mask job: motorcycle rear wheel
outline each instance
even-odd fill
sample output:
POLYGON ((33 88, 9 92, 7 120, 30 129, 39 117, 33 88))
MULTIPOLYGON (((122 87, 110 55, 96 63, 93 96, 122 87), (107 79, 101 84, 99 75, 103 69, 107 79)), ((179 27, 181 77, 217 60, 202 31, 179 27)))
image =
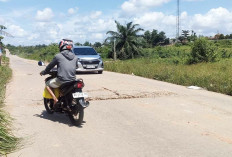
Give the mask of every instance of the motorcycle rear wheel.
POLYGON ((77 114, 76 115, 72 113, 69 113, 69 119, 71 120, 72 124, 76 126, 80 126, 82 124, 84 115, 84 109, 81 105, 80 108, 77 114))
POLYGON ((46 110, 49 114, 53 114, 54 112, 53 108, 54 102, 54 100, 52 99, 48 99, 44 98, 44 105, 46 110))

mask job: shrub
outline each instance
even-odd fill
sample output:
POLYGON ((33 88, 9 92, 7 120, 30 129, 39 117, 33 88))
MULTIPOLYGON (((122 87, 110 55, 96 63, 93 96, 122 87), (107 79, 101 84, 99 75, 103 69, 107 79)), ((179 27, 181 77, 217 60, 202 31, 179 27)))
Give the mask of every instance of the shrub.
POLYGON ((189 61, 190 64, 198 63, 203 62, 212 62, 216 61, 217 55, 216 50, 216 46, 213 45, 213 43, 208 41, 208 40, 204 38, 200 38, 198 39, 194 42, 194 43, 192 47, 192 50, 190 54, 191 57, 189 61))

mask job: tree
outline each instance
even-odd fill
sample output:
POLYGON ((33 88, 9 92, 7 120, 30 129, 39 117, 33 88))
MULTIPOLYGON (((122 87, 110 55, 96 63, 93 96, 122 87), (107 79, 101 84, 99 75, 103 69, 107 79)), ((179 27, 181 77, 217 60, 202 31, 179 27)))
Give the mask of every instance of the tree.
POLYGON ((225 39, 224 34, 220 34, 219 37, 219 39, 225 39))
POLYGON ((146 41, 149 46, 152 46, 152 39, 151 32, 149 31, 145 31, 144 36, 145 41, 146 41))
POLYGON ((102 46, 103 45, 99 42, 95 42, 93 46, 96 48, 98 48, 102 46))
POLYGON ((1 25, 0 26, 0 30, 7 29, 5 26, 1 25))
POLYGON ((190 41, 195 41, 197 39, 196 32, 195 32, 192 30, 191 32, 190 41))
POLYGON ((73 45, 79 46, 82 46, 82 44, 78 42, 73 45))
POLYGON ((190 42, 189 30, 182 30, 182 33, 180 37, 178 38, 181 43, 184 44, 186 44, 189 40, 190 42))
POLYGON ((158 43, 158 44, 166 42, 165 41, 166 37, 165 32, 161 31, 158 35, 158 40, 159 38, 158 43))
POLYGON ((152 33, 151 31, 151 36, 152 44, 153 46, 157 45, 158 41, 159 43, 159 38, 158 31, 153 29, 152 33))
POLYGON ((91 46, 93 45, 89 42, 87 41, 82 45, 87 46, 91 46))
POLYGON ((225 39, 229 39, 230 36, 227 34, 225 37, 225 39))
MULTIPOLYGON (((4 31, 1 30, 6 29, 6 27, 2 25, 0 25, 0 34, 3 34, 4 31)), ((1 45, 1 40, 5 37, 1 36, 0 36, 0 43, 1 45)))
POLYGON ((106 40, 110 40, 112 44, 115 40, 116 46, 115 44, 116 52, 117 52, 119 57, 123 59, 132 58, 134 58, 135 55, 139 55, 139 50, 138 45, 139 47, 139 42, 138 38, 142 36, 137 34, 144 29, 140 28, 136 28, 140 25, 136 24, 133 24, 133 22, 130 22, 125 25, 125 26, 120 24, 118 21, 115 21, 117 29, 117 32, 113 31, 109 31, 106 33, 112 36, 106 38, 106 40))
POLYGON ((170 40, 166 38, 165 32, 161 31, 161 32, 156 31, 158 30, 153 29, 152 32, 148 31, 145 32, 143 38, 144 36, 144 38, 150 46, 154 46, 162 44, 168 43, 170 42, 166 40, 170 40))
POLYGON ((182 35, 186 40, 189 36, 189 30, 182 30, 182 35))
MULTIPOLYGON (((14 37, 12 35, 4 31, 3 30, 3 29, 7 29, 5 26, 1 25, 0 26, 0 34, 10 37, 14 37)), ((0 41, 1 43, 1 38, 0 41)), ((2 37, 2 39, 3 39, 3 38, 2 37)))
POLYGON ((205 38, 202 37, 202 38, 197 39, 194 43, 192 49, 190 56, 191 55, 190 63, 192 64, 194 63, 207 62, 211 62, 215 61, 217 56, 216 49, 212 44, 212 42, 210 42, 205 38))
POLYGON ((3 38, 4 40, 4 37, 2 36, 0 36, 0 43, 3 38))

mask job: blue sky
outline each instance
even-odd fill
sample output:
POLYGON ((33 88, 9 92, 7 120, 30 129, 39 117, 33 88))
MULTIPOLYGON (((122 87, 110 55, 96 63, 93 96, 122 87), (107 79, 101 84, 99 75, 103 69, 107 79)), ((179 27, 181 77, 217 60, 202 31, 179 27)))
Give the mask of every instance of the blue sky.
MULTIPOLYGON (((5 44, 24 45, 49 44, 56 42, 63 38, 70 38, 77 42, 83 43, 88 41, 93 43, 97 41, 102 42, 107 37, 106 32, 110 30, 115 30, 115 25, 114 21, 116 20, 123 24, 132 21, 137 24, 145 30, 151 30, 155 29, 159 31, 164 31, 167 37, 175 37, 176 33, 176 0, 91 0, 71 0, 67 1, 59 0, 0 0, 0 25, 3 25, 7 27, 7 31, 16 37, 13 38, 5 37, 3 41, 5 44)), ((194 30, 199 35, 212 36, 216 34, 217 32, 225 34, 232 34, 232 0, 180 0, 181 8, 181 30, 194 30)))

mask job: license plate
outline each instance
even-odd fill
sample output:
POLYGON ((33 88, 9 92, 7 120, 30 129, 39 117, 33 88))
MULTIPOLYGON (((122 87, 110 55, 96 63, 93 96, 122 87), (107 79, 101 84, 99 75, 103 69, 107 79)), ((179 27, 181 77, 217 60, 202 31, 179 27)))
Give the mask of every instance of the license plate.
POLYGON ((87 65, 86 68, 95 68, 95 65, 87 65))
POLYGON ((88 94, 87 93, 77 92, 72 94, 73 96, 73 98, 84 98, 82 97, 87 98, 88 96, 88 94))

